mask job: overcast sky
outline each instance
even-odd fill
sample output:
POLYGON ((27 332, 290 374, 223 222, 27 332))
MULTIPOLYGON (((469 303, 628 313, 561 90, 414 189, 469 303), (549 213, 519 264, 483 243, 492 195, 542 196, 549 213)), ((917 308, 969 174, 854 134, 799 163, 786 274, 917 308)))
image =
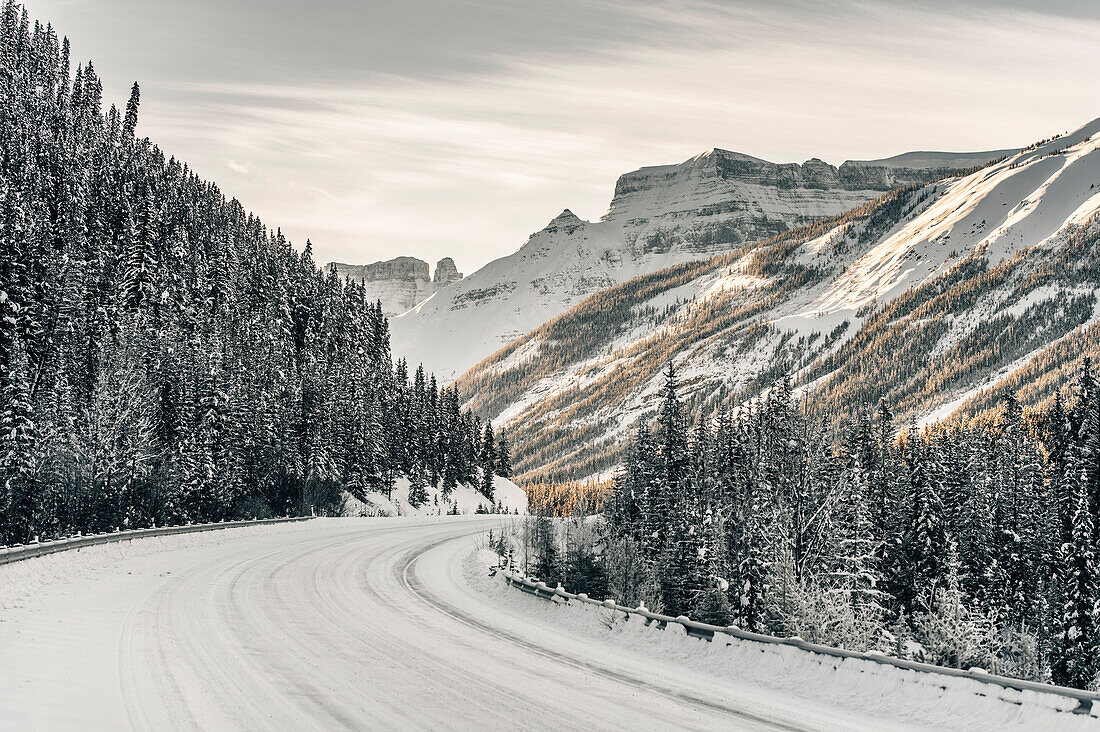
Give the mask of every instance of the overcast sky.
POLYGON ((641 166, 679 162, 711 147, 729 148, 779 162, 878 158, 913 149, 978 150, 1016 146, 1079 126, 1100 114, 1100 3, 997 0, 699 2, 494 0, 26 0, 32 16, 51 22, 72 41, 74 59, 93 59, 109 100, 124 104, 132 80, 143 85, 140 130, 299 244, 312 237, 318 261, 368 262, 404 254, 430 260, 451 255, 465 273, 514 250, 565 207, 590 220, 604 213, 617 175, 641 166))

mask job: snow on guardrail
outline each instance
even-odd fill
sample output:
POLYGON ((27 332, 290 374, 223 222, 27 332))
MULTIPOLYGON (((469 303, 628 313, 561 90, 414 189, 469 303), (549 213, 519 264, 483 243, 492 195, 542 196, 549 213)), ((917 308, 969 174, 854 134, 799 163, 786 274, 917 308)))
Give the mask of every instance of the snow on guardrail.
MULTIPOLYGON (((712 642, 722 641, 725 637, 773 646, 788 646, 812 653, 839 659, 867 662, 925 674, 933 674, 943 678, 958 678, 998 687, 1004 690, 1001 700, 1014 704, 1022 704, 1031 693, 1041 695, 1032 699, 1068 700, 1073 703, 1069 709, 1054 704, 1056 711, 1068 711, 1080 715, 1095 715, 1100 712, 1100 693, 1007 677, 998 676, 978 669, 968 670, 954 669, 891 657, 879 652, 856 652, 807 642, 797 637, 783 638, 746 631, 734 626, 718 626, 693 621, 685 616, 673 617, 654 613, 644 608, 628 608, 610 600, 598 601, 581 594, 570 593, 559 587, 551 588, 545 583, 532 580, 506 570, 501 570, 507 584, 524 592, 549 601, 574 602, 597 606, 624 613, 626 617, 637 616, 644 619, 645 625, 663 630, 672 625, 681 626, 687 635, 712 642)), ((988 696, 975 687, 972 693, 988 696)), ((733 645, 728 639, 725 645, 733 645)))
POLYGON ((173 535, 261 525, 298 522, 309 520, 314 516, 245 520, 149 528, 88 535, 83 535, 10 546, 0 547, 0 565, 67 550, 83 548, 89 546, 127 541, 135 539, 173 535))

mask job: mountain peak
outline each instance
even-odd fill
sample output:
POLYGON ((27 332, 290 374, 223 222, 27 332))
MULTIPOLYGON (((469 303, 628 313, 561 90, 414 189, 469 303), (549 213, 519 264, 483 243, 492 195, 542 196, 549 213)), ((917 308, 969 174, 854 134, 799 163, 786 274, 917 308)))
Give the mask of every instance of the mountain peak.
POLYGON ((369 282, 383 280, 400 280, 405 281, 428 280, 428 263, 415 257, 400 256, 389 260, 360 265, 335 262, 330 263, 326 266, 342 276, 351 278, 360 282, 369 282))
POLYGON ((563 230, 569 232, 587 223, 574 214, 570 209, 566 208, 544 228, 548 231, 556 231, 563 230))

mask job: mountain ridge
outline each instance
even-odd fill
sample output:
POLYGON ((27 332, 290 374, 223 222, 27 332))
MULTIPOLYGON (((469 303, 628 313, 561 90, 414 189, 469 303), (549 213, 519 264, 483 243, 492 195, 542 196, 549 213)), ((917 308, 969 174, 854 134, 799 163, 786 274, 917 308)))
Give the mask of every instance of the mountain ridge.
MULTIPOLYGON (((892 192, 839 216, 704 261, 686 263, 624 283, 590 298, 479 363, 457 382, 472 407, 513 431, 516 444, 527 445, 515 464, 522 475, 553 478, 586 477, 614 468, 617 442, 632 423, 652 410, 660 385, 660 369, 674 360, 695 408, 706 411, 722 404, 733 406, 762 393, 776 377, 793 372, 800 391, 825 406, 819 416, 835 426, 867 404, 886 398, 903 415, 925 415, 950 402, 1022 368, 1055 383, 1069 371, 1051 349, 1058 343, 1078 343, 1086 353, 1100 339, 1095 291, 1100 288, 1100 135, 1100 120, 971 173, 892 192)), ((1035 394, 1047 398, 1057 384, 1035 394)))
MULTIPOLYGON (((713 149, 678 164, 643 168, 619 176, 607 211, 596 221, 585 221, 566 209, 533 235, 515 252, 492 262, 391 320, 395 349, 408 355, 410 363, 422 363, 446 380, 453 379, 507 343, 555 317, 593 293, 671 265, 707 257, 847 211, 894 188, 943 176, 938 158, 934 170, 846 163, 838 168, 813 157, 804 163, 776 164, 744 154, 713 149)), ((968 153, 968 160, 986 153, 968 153)))

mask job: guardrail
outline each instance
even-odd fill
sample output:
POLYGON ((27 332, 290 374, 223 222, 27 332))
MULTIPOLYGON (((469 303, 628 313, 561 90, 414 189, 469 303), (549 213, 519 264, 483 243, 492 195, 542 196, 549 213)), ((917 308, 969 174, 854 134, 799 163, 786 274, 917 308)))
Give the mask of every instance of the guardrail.
POLYGON ((559 587, 552 589, 545 583, 532 580, 502 569, 506 583, 527 593, 551 601, 577 602, 593 605, 644 618, 647 626, 654 625, 663 631, 669 624, 677 624, 683 627, 687 635, 713 642, 722 635, 742 640, 766 644, 790 646, 814 653, 841 659, 856 659, 918 672, 967 679, 1012 690, 1034 692, 1071 699, 1077 703, 1073 714, 1090 715, 1094 708, 1100 712, 1100 693, 995 675, 978 669, 967 670, 955 669, 890 657, 883 653, 850 651, 807 642, 797 637, 783 638, 746 631, 734 626, 719 626, 696 622, 685 616, 673 617, 651 612, 644 608, 629 608, 608 600, 600 601, 592 599, 583 593, 570 593, 559 587))
POLYGON ((0 565, 63 551, 96 545, 128 541, 136 539, 262 525, 305 521, 314 518, 313 516, 234 521, 149 528, 89 535, 81 535, 20 545, 0 547, 0 565))

